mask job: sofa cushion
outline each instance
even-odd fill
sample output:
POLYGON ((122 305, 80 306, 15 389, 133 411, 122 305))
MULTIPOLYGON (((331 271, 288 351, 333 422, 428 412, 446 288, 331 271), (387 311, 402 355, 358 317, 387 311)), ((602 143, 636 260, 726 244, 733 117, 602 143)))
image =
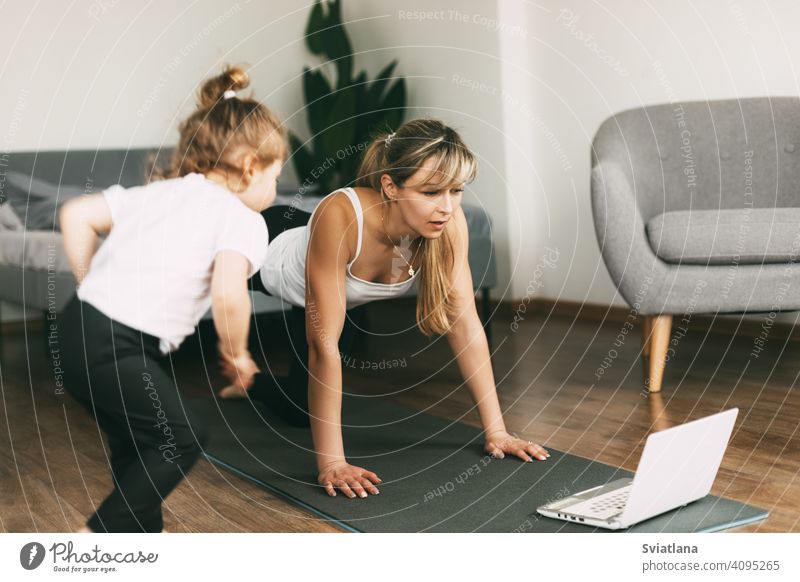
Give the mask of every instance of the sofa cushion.
POLYGON ((24 227, 21 221, 14 211, 10 204, 0 202, 0 231, 16 231, 23 230, 24 227))
POLYGON ((62 204, 71 199, 82 195, 87 192, 83 187, 53 184, 47 181, 18 172, 10 171, 6 173, 8 203, 23 222, 27 230, 59 230, 58 219, 58 210, 62 204))
POLYGON ((778 263, 797 262, 800 255, 800 208, 755 208, 679 211, 667 212, 652 218, 646 226, 648 240, 656 255, 664 261, 670 263, 714 265, 778 263))

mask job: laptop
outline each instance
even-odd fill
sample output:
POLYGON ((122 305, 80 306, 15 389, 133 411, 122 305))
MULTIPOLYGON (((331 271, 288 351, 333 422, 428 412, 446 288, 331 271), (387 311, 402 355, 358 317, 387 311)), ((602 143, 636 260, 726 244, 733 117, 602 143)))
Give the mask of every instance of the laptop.
POLYGON ((616 480, 541 506, 537 510, 540 515, 607 529, 623 529, 650 518, 705 497, 710 491, 728 443, 738 412, 738 407, 651 434, 647 439, 635 476, 616 480))

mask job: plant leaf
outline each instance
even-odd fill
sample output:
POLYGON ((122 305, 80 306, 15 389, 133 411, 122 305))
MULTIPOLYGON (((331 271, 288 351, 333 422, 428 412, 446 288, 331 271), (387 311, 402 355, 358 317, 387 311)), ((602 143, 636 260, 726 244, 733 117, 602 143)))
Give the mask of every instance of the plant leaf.
POLYGON ((382 108, 385 112, 385 119, 390 128, 396 129, 402 123, 405 113, 406 96, 405 79, 400 78, 389 88, 382 103, 382 108))
POLYGON ((347 31, 342 21, 340 0, 332 0, 328 2, 329 10, 327 23, 329 27, 326 40, 329 59, 334 61, 337 71, 337 88, 344 88, 352 83, 353 60, 352 53, 352 48, 347 31))
POLYGON ((344 90, 337 94, 335 103, 329 114, 326 131, 323 133, 324 155, 335 157, 337 153, 348 145, 352 144, 355 135, 356 121, 356 113, 354 96, 352 90, 344 90))
POLYGON ((299 178, 316 182, 325 193, 330 187, 350 184, 354 180, 363 150, 358 147, 370 141, 377 130, 396 129, 405 117, 406 93, 405 78, 395 76, 396 60, 386 65, 371 83, 363 70, 353 77, 354 62, 351 43, 346 29, 342 22, 341 0, 315 0, 308 19, 305 42, 310 52, 327 61, 331 61, 336 71, 335 82, 319 68, 304 68, 303 87, 307 110, 308 125, 313 133, 309 142, 305 146, 297 136, 290 133, 289 140, 293 153, 292 159, 299 178))
POLYGON ((322 5, 320 0, 317 0, 311 10, 305 33, 305 43, 309 51, 313 54, 320 56, 324 55, 325 51, 324 30, 328 24, 324 14, 322 5))
POLYGON ((384 89, 391 80, 394 69, 398 62, 394 60, 381 71, 377 75, 376 80, 371 83, 368 89, 368 98, 370 105, 378 105, 381 99, 384 89))
POLYGON ((329 113, 331 101, 331 89, 329 83, 319 69, 310 69, 306 67, 304 70, 303 81, 303 85, 307 111, 307 120, 313 136, 318 134, 325 130, 329 113))

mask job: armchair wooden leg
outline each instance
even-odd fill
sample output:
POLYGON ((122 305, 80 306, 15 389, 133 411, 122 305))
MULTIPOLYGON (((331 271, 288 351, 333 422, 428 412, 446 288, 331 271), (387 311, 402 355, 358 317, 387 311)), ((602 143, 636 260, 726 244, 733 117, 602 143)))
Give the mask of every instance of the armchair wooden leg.
POLYGON ((660 315, 658 316, 647 316, 644 328, 649 331, 644 337, 648 344, 646 351, 649 356, 649 362, 643 361, 645 365, 649 364, 648 369, 647 387, 649 392, 661 392, 667 352, 669 344, 673 315, 660 315))
POLYGON ((642 331, 642 354, 643 358, 648 358, 650 355, 650 349, 652 326, 652 316, 644 316, 642 323, 643 324, 642 331))

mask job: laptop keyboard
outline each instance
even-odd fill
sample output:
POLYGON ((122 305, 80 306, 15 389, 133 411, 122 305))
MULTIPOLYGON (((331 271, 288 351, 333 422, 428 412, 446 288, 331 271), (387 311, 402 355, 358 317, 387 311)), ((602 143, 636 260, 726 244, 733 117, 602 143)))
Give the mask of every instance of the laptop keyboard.
POLYGON ((570 513, 577 514, 584 514, 585 516, 604 520, 619 514, 622 512, 627 502, 631 488, 632 487, 628 486, 621 489, 604 494, 575 505, 569 508, 570 513))

